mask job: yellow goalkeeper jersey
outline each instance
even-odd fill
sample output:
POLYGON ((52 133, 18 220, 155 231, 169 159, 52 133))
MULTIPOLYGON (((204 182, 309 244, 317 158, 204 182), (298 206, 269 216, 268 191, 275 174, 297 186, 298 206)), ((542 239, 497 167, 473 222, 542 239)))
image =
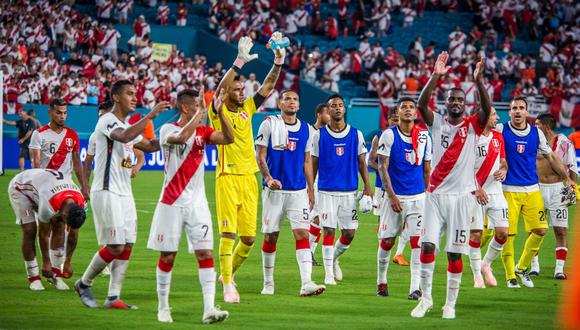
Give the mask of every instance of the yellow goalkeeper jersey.
MULTIPOLYGON (((237 112, 229 111, 225 105, 223 105, 223 110, 233 129, 235 139, 233 143, 228 145, 218 145, 218 163, 216 169, 216 174, 218 177, 223 174, 245 175, 257 173, 258 169, 257 163, 255 157, 253 132, 252 129, 252 115, 257 111, 253 96, 245 100, 242 107, 238 107, 237 112)), ((210 104, 209 115, 211 125, 216 131, 221 131, 222 129, 219 117, 212 109, 213 104, 210 104)))

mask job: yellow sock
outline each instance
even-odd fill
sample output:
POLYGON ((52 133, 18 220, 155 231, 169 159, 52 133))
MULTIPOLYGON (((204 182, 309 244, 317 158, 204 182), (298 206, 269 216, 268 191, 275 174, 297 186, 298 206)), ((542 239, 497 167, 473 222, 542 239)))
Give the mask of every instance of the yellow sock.
POLYGON ((238 270, 248 257, 253 245, 247 245, 240 240, 237 245, 234 252, 232 266, 233 264, 233 273, 234 273, 238 270))
POLYGON ((514 265, 515 261, 514 256, 514 247, 515 235, 509 235, 506 242, 504 246, 501 254, 506 276, 506 280, 514 279, 516 278, 515 273, 514 265))
POLYGON ((232 253, 235 240, 233 239, 221 237, 220 239, 219 250, 220 266, 220 270, 224 285, 227 284, 231 284, 232 280, 232 262, 233 258, 232 253))
POLYGON ((481 248, 485 247, 490 241, 493 237, 494 235, 494 231, 495 230, 486 228, 486 229, 483 230, 481 238, 481 248))
POLYGON ((519 260, 517 268, 521 270, 526 270, 531 264, 532 260, 539 250, 545 236, 541 236, 532 232, 526 241, 522 255, 519 260))

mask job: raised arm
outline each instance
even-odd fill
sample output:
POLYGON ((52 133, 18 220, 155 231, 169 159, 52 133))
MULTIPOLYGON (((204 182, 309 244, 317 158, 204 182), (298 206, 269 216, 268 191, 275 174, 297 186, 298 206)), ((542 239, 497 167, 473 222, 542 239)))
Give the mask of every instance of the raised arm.
POLYGON ((232 127, 224 112, 222 106, 224 99, 225 95, 225 91, 222 89, 218 91, 219 95, 215 95, 212 101, 214 105, 218 115, 220 121, 221 131, 215 131, 211 134, 210 139, 210 143, 214 145, 223 145, 230 144, 234 142, 234 132, 232 127))
POLYGON ((478 122, 479 127, 485 127, 488 121, 491 111, 492 104, 488 94, 487 89, 483 81, 483 72, 485 69, 485 57, 481 57, 480 61, 476 65, 474 72, 474 79, 476 83, 479 95, 481 107, 480 114, 478 122))
POLYGON ((123 143, 127 143, 132 141, 136 138, 141 134, 142 134, 148 122, 156 117, 161 113, 167 110, 170 106, 169 102, 162 101, 156 104, 152 111, 147 114, 140 120, 136 123, 124 129, 120 128, 113 130, 110 134, 110 139, 123 143))
MULTIPOLYGON (((238 45, 238 53, 236 59, 231 67, 220 81, 218 85, 216 90, 219 91, 223 89, 228 90, 235 78, 239 73, 239 72, 245 64, 259 57, 257 54, 250 54, 251 48, 253 47, 253 43, 250 37, 244 36, 239 39, 238 45)), ((216 107, 212 107, 215 113, 216 107)))
POLYGON ((420 95, 418 102, 418 106, 421 116, 427 125, 430 126, 433 124, 434 117, 433 112, 429 107, 429 102, 431 98, 433 92, 437 86, 437 82, 440 78, 442 76, 446 74, 451 67, 446 65, 446 64, 449 57, 448 53, 444 51, 438 57, 434 67, 434 70, 427 84, 423 89, 420 95))
MULTIPOLYGON (((263 83, 258 92, 263 98, 266 98, 275 86, 280 74, 282 66, 284 62, 286 54, 286 50, 284 47, 280 48, 276 48, 278 47, 272 49, 275 55, 274 64, 265 79, 263 83)), ((278 32, 274 32, 269 40, 279 43, 282 38, 282 33, 278 32)), ((257 107, 260 105, 256 105, 257 107)))

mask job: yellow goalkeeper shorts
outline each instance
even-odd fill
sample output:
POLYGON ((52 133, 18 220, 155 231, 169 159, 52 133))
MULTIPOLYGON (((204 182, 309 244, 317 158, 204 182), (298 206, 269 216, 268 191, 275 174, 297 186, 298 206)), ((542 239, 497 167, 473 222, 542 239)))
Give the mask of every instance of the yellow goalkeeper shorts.
POLYGON ((534 229, 548 228, 547 216, 541 192, 541 190, 530 192, 503 192, 508 204, 509 235, 517 235, 519 218, 521 214, 524 221, 525 231, 529 232, 534 229))
POLYGON ((255 174, 241 175, 221 174, 216 180, 216 207, 219 233, 233 233, 239 236, 256 236, 257 211, 258 203, 258 186, 255 174))

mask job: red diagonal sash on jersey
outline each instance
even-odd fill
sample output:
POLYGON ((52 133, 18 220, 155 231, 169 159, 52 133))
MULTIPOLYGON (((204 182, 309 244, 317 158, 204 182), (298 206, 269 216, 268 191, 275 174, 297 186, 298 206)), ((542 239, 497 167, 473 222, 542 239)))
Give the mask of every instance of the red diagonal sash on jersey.
POLYGON ((305 10, 298 18, 299 21, 303 21, 302 20, 307 14, 307 13, 305 10))
MULTIPOLYGON (((168 205, 172 205, 179 197, 199 167, 204 158, 204 152, 199 153, 199 149, 194 143, 193 147, 188 154, 181 165, 163 191, 161 202, 168 205)), ((194 138, 198 137, 195 133, 194 138)))
POLYGON ((491 139, 487 149, 487 154, 480 168, 476 174, 476 179, 480 187, 484 187, 483 186, 489 176, 497 158, 499 156, 500 152, 499 153, 500 148, 494 146, 494 143, 500 144, 500 141, 493 135, 491 139))
POLYGON ((441 159, 431 174, 429 183, 428 192, 434 192, 452 170, 456 163, 466 142, 470 123, 470 121, 466 118, 463 123, 458 129, 448 149, 446 150, 441 159), (465 133, 465 136, 461 137, 461 132, 463 129, 465 133))
POLYGON ((412 142, 412 147, 415 154, 415 165, 420 165, 419 144, 419 136, 420 132, 425 131, 420 126, 416 125, 414 125, 411 132, 412 142))
POLYGON ((337 64, 328 70, 327 74, 329 74, 329 75, 335 70, 339 67, 340 63, 337 63, 337 64))
POLYGON ((458 47, 463 44, 462 42, 458 42, 457 44, 453 46, 449 52, 453 54, 458 47))
POLYGON ((68 129, 60 144, 57 150, 52 157, 46 167, 48 169, 56 170, 58 171, 62 165, 66 158, 69 151, 68 151, 67 147, 73 148, 74 145, 67 146, 66 139, 70 139, 75 143, 73 136, 70 129, 68 129))
POLYGON ((115 37, 116 33, 115 31, 110 31, 112 32, 108 35, 106 37, 102 43, 101 44, 106 47, 109 43, 113 37, 114 35, 115 37))
POLYGON ((558 144, 559 137, 557 134, 554 140, 553 145, 551 147, 554 152, 556 151, 558 144))

